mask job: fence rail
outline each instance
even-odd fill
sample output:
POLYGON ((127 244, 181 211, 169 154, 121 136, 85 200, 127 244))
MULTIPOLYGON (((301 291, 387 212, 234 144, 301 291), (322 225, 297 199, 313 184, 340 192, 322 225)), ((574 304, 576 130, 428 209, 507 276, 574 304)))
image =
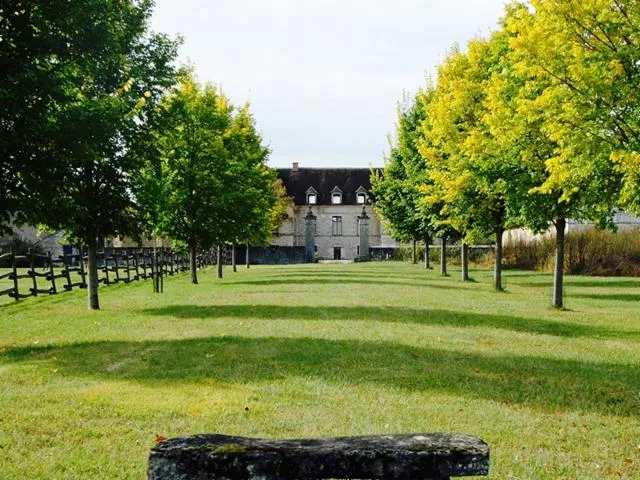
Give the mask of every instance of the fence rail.
MULTIPOLYGON (((0 264, 10 262, 9 272, 0 275, 0 281, 9 280, 11 286, 0 286, 0 296, 6 295, 17 300, 40 294, 52 295, 65 291, 71 291, 75 288, 87 289, 87 263, 86 248, 77 248, 78 253, 66 254, 55 258, 49 253, 45 255, 30 252, 26 255, 16 255, 12 252, 0 255, 0 264), (29 280, 29 287, 25 286, 25 280, 29 280)), ((128 283, 141 280, 161 278, 189 270, 189 254, 175 251, 169 248, 121 248, 111 247, 97 253, 97 257, 99 277, 98 282, 106 286, 119 283, 128 283)), ((201 268, 215 263, 216 259, 214 251, 197 254, 196 267, 201 268)))

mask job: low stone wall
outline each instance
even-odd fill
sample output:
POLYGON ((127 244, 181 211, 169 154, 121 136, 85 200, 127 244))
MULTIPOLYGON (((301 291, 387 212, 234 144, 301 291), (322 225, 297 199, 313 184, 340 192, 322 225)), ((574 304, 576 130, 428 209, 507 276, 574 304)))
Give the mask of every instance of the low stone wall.
POLYGON ((149 480, 202 480, 207 479, 230 480, 318 480, 327 479, 446 480, 452 477, 489 475, 489 447, 484 441, 468 435, 451 433, 427 433, 410 435, 391 435, 295 440, 268 440, 219 435, 198 435, 167 440, 160 443, 150 451, 148 474, 149 480))
MULTIPOLYGON (((305 263, 305 246, 268 246, 266 247, 250 247, 249 251, 250 255, 250 263, 253 265, 277 265, 305 263)), ((245 263, 246 246, 236 246, 236 263, 241 264, 245 263)))

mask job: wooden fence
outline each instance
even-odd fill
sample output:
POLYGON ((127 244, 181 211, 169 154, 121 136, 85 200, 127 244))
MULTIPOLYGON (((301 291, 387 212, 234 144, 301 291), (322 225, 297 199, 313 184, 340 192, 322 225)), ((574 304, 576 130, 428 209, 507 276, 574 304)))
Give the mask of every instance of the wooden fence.
MULTIPOLYGON (((33 253, 19 256, 11 252, 0 255, 0 263, 10 262, 9 272, 3 274, 0 270, 0 281, 5 281, 5 286, 0 285, 0 296, 7 295, 17 301, 23 298, 45 294, 49 295, 78 288, 87 288, 86 248, 78 248, 78 253, 68 254, 53 259, 51 253, 44 255, 33 253)), ((97 253, 99 278, 97 282, 107 285, 171 276, 189 269, 189 255, 166 248, 139 248, 117 248, 113 247, 97 253)), ((215 263, 215 255, 212 251, 198 255, 196 261, 197 269, 215 263)))

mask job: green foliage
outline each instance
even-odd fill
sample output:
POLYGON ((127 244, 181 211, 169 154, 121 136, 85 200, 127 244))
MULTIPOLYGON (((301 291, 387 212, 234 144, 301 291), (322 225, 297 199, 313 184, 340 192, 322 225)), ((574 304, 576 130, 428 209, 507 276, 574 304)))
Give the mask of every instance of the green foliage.
MULTIPOLYGON (((589 5, 595 2, 572 2, 534 1, 535 10, 519 7, 510 8, 504 21, 504 28, 509 38, 509 57, 514 64, 513 75, 521 85, 515 97, 514 121, 522 123, 521 133, 533 133, 531 148, 524 150, 523 159, 531 170, 538 175, 537 184, 530 192, 543 196, 539 210, 550 220, 568 218, 593 220, 602 226, 610 226, 619 188, 619 177, 610 158, 612 144, 610 138, 613 132, 593 107, 611 86, 606 86, 612 75, 591 70, 589 56, 578 37, 590 35, 589 28, 579 27, 566 14, 570 8, 576 14, 590 16, 594 12, 589 5), (581 82, 596 82, 596 90, 585 91, 572 80, 574 74, 583 75, 581 82)), ((534 218, 536 214, 529 209, 528 218, 534 218)))
POLYGON ((232 243, 248 242, 253 245, 261 245, 267 243, 275 230, 279 227, 286 217, 288 204, 284 187, 276 177, 276 171, 265 166, 270 150, 263 145, 263 140, 256 128, 255 121, 249 110, 249 105, 245 104, 234 116, 230 129, 225 139, 225 146, 229 153, 236 176, 233 190, 229 192, 228 201, 234 208, 233 223, 228 231, 226 240, 232 243))
POLYGON ((27 220, 54 228, 65 228, 83 240, 100 236, 135 233, 136 227, 130 195, 130 173, 138 168, 128 149, 131 139, 140 133, 148 112, 165 88, 173 84, 175 75, 172 62, 176 54, 177 43, 163 35, 149 33, 147 26, 151 13, 152 1, 115 1, 93 0, 38 2, 17 1, 4 2, 0 14, 2 37, 3 78, 0 99, 3 115, 0 153, 3 189, 1 221, 6 222, 9 214, 15 214, 17 221, 27 220))
POLYGON ((489 236, 514 224, 514 220, 508 215, 509 205, 507 201, 508 191, 516 189, 513 180, 518 178, 518 166, 508 154, 497 147, 484 118, 489 108, 486 99, 487 84, 493 72, 501 69, 497 63, 501 61, 499 37, 494 37, 492 43, 476 40, 469 42, 468 52, 452 51, 439 68, 436 92, 428 106, 427 120, 422 125, 424 137, 422 150, 425 160, 429 164, 433 182, 432 188, 426 191, 425 201, 441 205, 440 213, 448 224, 464 235, 468 241, 489 236))
POLYGON ((421 93, 412 100, 409 108, 398 108, 397 142, 390 145, 390 155, 386 158, 384 173, 374 170, 371 176, 371 197, 376 211, 381 217, 392 236, 405 241, 423 238, 430 235, 433 230, 431 210, 420 206, 420 189, 429 179, 424 163, 418 151, 420 138, 419 126, 424 120, 425 112, 423 103, 419 101, 421 93))
POLYGON ((225 96, 212 85, 200 86, 187 74, 180 84, 161 103, 152 138, 157 142, 157 160, 152 154, 146 167, 142 172, 141 188, 138 199, 151 222, 158 222, 153 226, 162 234, 183 242, 191 247, 210 248, 217 242, 226 240, 225 233, 233 216, 233 206, 229 199, 236 181, 235 171, 229 168, 230 162, 229 154, 225 148, 225 137, 231 124, 232 107, 225 96))
MULTIPOLYGON (((148 137, 136 146, 136 154, 145 162, 135 179, 137 204, 144 220, 145 229, 149 234, 165 236, 188 246, 194 266, 196 248, 207 249, 227 243, 264 244, 284 217, 284 188, 276 181, 275 171, 265 166, 269 151, 264 145, 247 104, 236 111, 223 93, 211 85, 200 86, 192 77, 191 72, 184 72, 180 85, 164 98, 159 108, 152 113, 148 137)), ((192 268, 192 279, 196 282, 195 268, 192 268)))

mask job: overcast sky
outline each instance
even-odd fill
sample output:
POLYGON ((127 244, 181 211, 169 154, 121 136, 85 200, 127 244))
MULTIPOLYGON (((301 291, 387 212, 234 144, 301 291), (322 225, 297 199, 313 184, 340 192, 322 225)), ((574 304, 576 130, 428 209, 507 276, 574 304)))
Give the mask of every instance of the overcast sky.
POLYGON ((249 100, 259 129, 272 150, 270 165, 283 168, 298 160, 301 167, 363 167, 383 165, 383 153, 388 150, 387 135, 394 130, 396 105, 405 91, 414 92, 425 83, 425 75, 434 73, 448 48, 456 41, 461 45, 474 36, 487 34, 495 27, 503 9, 504 0, 166 0, 157 0, 152 24, 153 30, 185 36, 180 59, 194 64, 200 80, 219 84, 236 105, 249 100))

